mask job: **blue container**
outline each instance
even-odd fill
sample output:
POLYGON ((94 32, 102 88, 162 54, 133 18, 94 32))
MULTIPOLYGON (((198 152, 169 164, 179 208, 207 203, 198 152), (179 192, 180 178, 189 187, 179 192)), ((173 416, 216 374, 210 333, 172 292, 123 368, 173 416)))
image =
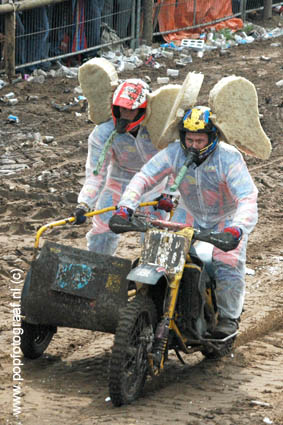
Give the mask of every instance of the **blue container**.
POLYGON ((19 118, 18 117, 13 115, 9 115, 8 118, 9 121, 12 122, 19 123, 19 118))

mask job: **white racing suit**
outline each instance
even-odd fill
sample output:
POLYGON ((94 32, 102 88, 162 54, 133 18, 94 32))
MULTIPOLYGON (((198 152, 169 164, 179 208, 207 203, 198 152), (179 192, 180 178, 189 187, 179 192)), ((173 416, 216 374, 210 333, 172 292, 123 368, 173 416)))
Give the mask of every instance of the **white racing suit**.
MULTIPOLYGON (((249 234, 253 229, 257 221, 257 189, 251 177, 241 154, 236 148, 221 141, 212 153, 200 166, 191 165, 179 187, 181 198, 180 203, 173 217, 173 221, 184 223, 199 229, 210 229, 216 231, 221 231, 228 226, 236 226, 241 228, 243 233, 241 242, 236 249, 226 252, 214 247, 212 265, 217 287, 216 294, 220 317, 236 319, 240 317, 243 307, 245 291, 245 271, 246 249, 249 234)), ((175 178, 185 161, 185 154, 178 140, 161 151, 150 160, 132 180, 123 195, 119 205, 135 209, 142 194, 164 179, 164 177, 172 173, 175 178)))
MULTIPOLYGON (((112 119, 95 127, 88 139, 88 155, 86 163, 86 178, 78 198, 79 203, 83 202, 88 205, 90 209, 103 209, 118 204, 122 194, 131 179, 151 157, 157 153, 157 150, 152 143, 148 133, 145 127, 140 127, 136 137, 129 133, 117 134, 114 138, 112 145, 109 149, 99 175, 96 176, 92 173, 96 166, 102 150, 108 138, 114 129, 114 124, 112 119)), ((88 251, 89 250, 104 254, 113 255, 118 245, 119 236, 110 231, 108 223, 113 213, 112 211, 93 217, 93 228, 86 234, 88 251)), ((166 179, 143 198, 141 202, 153 201, 162 191, 166 183, 166 179)), ((149 210, 158 217, 161 218, 161 211, 154 211, 151 206, 149 210)))

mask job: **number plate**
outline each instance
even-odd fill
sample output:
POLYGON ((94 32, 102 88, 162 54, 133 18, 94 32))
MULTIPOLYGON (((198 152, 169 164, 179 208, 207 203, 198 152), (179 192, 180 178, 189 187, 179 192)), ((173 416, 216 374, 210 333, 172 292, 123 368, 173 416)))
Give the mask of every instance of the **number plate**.
POLYGON ((168 274, 174 274, 183 270, 189 248, 189 241, 184 236, 178 235, 175 233, 164 230, 152 229, 146 233, 141 256, 141 263, 144 264, 144 263, 158 265, 165 268, 168 274))

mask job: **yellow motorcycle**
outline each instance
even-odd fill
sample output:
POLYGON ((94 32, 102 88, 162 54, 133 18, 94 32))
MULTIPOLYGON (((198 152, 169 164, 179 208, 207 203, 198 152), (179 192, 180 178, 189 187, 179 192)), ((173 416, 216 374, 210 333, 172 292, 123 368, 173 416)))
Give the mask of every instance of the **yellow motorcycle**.
POLYGON ((146 232, 138 265, 131 270, 127 277, 131 281, 136 282, 136 289, 132 291, 132 298, 129 298, 127 305, 121 312, 116 330, 110 366, 109 386, 112 403, 116 406, 131 402, 138 398, 142 390, 148 373, 152 376, 157 376, 163 371, 169 350, 174 349, 179 360, 183 361, 180 352, 188 354, 199 350, 208 359, 219 358, 231 352, 237 332, 223 339, 213 339, 211 335, 217 323, 217 306, 215 294, 215 282, 208 274, 201 258, 205 255, 207 263, 208 252, 213 244, 225 252, 235 248, 235 242, 229 233, 216 233, 209 231, 200 231, 183 224, 160 220, 153 220, 137 212, 129 223, 115 214, 111 219, 109 225, 112 231, 119 233, 131 231, 146 232))
MULTIPOLYGON (((182 362, 180 352, 189 353, 200 351, 208 358, 218 358, 230 352, 237 333, 222 340, 212 339, 210 335, 217 323, 217 308, 215 294, 215 282, 210 278, 198 253, 197 244, 208 242, 225 251, 234 249, 233 242, 229 237, 230 233, 212 233, 208 231, 201 232, 183 224, 166 221, 154 220, 138 211, 130 223, 119 222, 119 216, 113 216, 110 225, 113 231, 117 233, 132 231, 145 232, 140 259, 132 263, 127 259, 92 252, 46 240, 41 249, 39 244, 42 234, 52 228, 74 222, 75 218, 71 217, 42 226, 37 232, 34 249, 34 258, 26 277, 21 296, 22 322, 21 348, 25 358, 36 359, 42 355, 50 343, 58 327, 78 328, 115 334, 115 338, 110 365, 109 389, 112 402, 116 407, 131 402, 138 398, 143 388, 147 375, 157 376, 162 372, 169 350, 173 349, 182 362)), ((116 210, 115 206, 87 213, 88 217, 116 210)), ((140 204, 141 207, 157 205, 157 201, 140 204)), ((207 253, 207 243, 203 252, 207 253)))

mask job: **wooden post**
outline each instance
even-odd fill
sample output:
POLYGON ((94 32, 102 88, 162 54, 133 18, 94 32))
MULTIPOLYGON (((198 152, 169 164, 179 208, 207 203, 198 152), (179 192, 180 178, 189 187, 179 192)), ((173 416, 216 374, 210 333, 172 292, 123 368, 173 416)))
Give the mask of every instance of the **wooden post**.
POLYGON ((136 0, 135 0, 133 1, 132 2, 131 19, 131 36, 132 38, 130 42, 130 46, 133 51, 136 47, 136 32, 135 34, 136 28, 135 29, 136 21, 136 0))
POLYGON ((193 25, 196 25, 196 20, 197 4, 197 0, 194 0, 194 4, 193 17, 193 25))
POLYGON ((136 47, 138 48, 140 45, 140 28, 141 10, 141 0, 137 0, 136 19, 136 47))
POLYGON ((4 52, 5 70, 7 75, 10 83, 15 74, 15 54, 16 42, 15 38, 16 28, 16 23, 15 12, 12 12, 5 15, 5 33, 4 52))
POLYGON ((17 11, 20 11, 48 5, 59 3, 66 1, 67 0, 25 0, 17 3, 16 0, 13 4, 9 3, 1 4, 0 7, 0 14, 3 14, 8 13, 14 11, 14 7, 17 11))
POLYGON ((152 0, 144 0, 143 3, 144 3, 143 24, 143 37, 142 37, 146 42, 147 46, 152 44, 153 32, 153 4, 152 0))
POLYGON ((264 19, 270 19, 272 16, 272 0, 264 0, 264 19))
POLYGON ((240 8, 241 18, 244 22, 246 18, 246 6, 247 0, 240 0, 240 8))

